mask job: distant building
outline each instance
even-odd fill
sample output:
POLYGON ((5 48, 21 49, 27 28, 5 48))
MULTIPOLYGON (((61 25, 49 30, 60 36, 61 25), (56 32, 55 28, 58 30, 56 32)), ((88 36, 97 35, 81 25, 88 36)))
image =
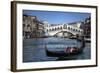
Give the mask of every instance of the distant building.
POLYGON ((76 22, 68 23, 68 25, 72 25, 74 27, 81 28, 81 27, 83 24, 83 22, 79 21, 76 22))
POLYGON ((23 37, 26 38, 30 38, 43 37, 44 35, 44 27, 43 23, 38 20, 36 16, 23 15, 23 37))
POLYGON ((47 28, 51 27, 50 26, 50 24, 46 21, 41 22, 44 24, 44 30, 45 34, 43 35, 48 36, 48 32, 47 28))
POLYGON ((45 33, 44 28, 44 24, 42 22, 38 21, 37 22, 37 37, 44 37, 45 33))
POLYGON ((23 37, 26 38, 30 38, 31 32, 31 17, 27 16, 28 15, 23 15, 23 37))
POLYGON ((92 37, 91 36, 91 18, 89 17, 85 19, 83 27, 84 32, 84 36, 88 38, 92 37))

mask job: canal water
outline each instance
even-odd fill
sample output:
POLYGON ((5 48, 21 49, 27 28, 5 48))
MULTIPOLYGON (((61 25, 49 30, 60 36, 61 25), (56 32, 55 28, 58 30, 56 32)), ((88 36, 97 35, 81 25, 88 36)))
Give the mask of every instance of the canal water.
POLYGON ((86 59, 90 59, 91 57, 91 43, 86 43, 85 41, 85 47, 82 49, 84 49, 83 52, 77 55, 70 56, 58 57, 50 57, 46 55, 45 45, 46 45, 48 49, 53 50, 65 50, 63 49, 69 46, 73 46, 80 47, 81 46, 81 42, 76 40, 76 39, 61 38, 59 37, 48 37, 50 38, 45 38, 31 39, 24 39, 23 42, 23 62, 38 62, 49 61, 53 61, 68 60, 77 60, 86 59))

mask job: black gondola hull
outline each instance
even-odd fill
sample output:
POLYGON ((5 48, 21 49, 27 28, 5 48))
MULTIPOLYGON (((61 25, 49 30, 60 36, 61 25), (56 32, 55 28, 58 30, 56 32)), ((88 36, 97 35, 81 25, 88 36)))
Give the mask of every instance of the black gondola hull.
POLYGON ((55 57, 66 56, 74 55, 82 53, 82 50, 80 50, 70 53, 72 52, 67 53, 69 52, 59 51, 52 51, 46 50, 46 55, 49 56, 55 57))

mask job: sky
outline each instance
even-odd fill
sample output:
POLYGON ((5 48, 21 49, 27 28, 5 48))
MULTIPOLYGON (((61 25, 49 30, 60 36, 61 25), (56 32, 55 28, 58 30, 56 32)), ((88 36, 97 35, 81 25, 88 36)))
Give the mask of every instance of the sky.
POLYGON ((29 10, 23 10, 23 14, 25 14, 31 16, 36 16, 39 21, 46 21, 50 24, 57 24, 68 23, 80 21, 84 21, 84 19, 92 15, 90 13, 86 13, 72 12, 67 12, 53 11, 43 11, 29 10))

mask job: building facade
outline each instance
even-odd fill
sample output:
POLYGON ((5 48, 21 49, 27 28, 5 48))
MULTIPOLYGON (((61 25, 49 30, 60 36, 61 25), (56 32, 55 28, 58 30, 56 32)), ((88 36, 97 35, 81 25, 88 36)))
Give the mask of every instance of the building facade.
POLYGON ((88 38, 92 37, 91 36, 91 18, 89 17, 85 19, 83 27, 84 32, 84 36, 88 38))
POLYGON ((44 27, 43 23, 38 20, 36 16, 23 15, 23 38, 32 38, 43 37, 44 35, 44 27))

